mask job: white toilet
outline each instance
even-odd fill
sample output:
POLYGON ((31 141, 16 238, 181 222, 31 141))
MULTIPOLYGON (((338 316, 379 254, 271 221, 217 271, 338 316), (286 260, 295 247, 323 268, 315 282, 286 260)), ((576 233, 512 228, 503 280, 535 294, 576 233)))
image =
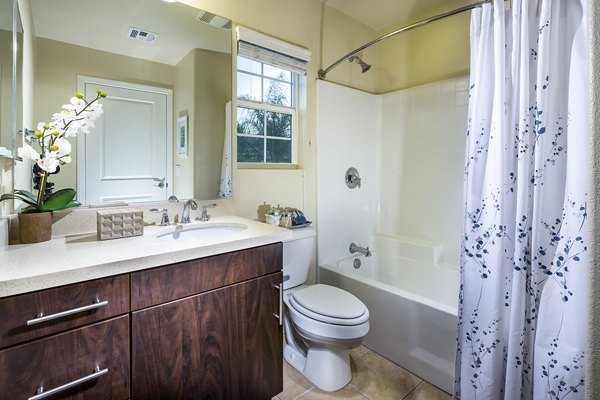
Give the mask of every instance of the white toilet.
POLYGON ((351 293, 335 287, 321 284, 311 285, 302 285, 307 281, 312 252, 317 233, 311 228, 293 229, 291 239, 283 243, 284 300, 286 305, 285 322, 286 345, 284 349, 284 358, 316 386, 325 391, 335 391, 345 386, 351 379, 349 351, 360 345, 369 330, 369 313, 367 307, 351 293))

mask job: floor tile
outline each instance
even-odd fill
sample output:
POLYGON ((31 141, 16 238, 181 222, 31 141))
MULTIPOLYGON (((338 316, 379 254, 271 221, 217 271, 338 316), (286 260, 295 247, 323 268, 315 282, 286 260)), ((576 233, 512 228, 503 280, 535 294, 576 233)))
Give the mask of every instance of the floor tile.
POLYGON ((355 348, 350 351, 350 358, 351 362, 355 362, 367 353, 372 351, 362 345, 356 348, 355 348))
POLYGON ((407 396, 404 400, 450 400, 453 398, 450 395, 438 388, 424 381, 420 385, 407 396))
POLYGON ((349 385, 335 392, 325 392, 315 387, 306 393, 298 397, 297 396, 297 400, 311 400, 334 399, 346 399, 363 400, 367 400, 363 395, 359 393, 356 389, 349 385))
POLYGON ((291 400, 313 388, 315 386, 309 381, 297 370, 284 360, 283 387, 283 393, 278 394, 279 400, 291 400))
POLYGON ((416 387, 422 380, 416 376, 373 352, 369 352, 352 365, 353 378, 350 384, 366 397, 370 399, 383 400, 389 399, 394 400, 402 399, 416 387))

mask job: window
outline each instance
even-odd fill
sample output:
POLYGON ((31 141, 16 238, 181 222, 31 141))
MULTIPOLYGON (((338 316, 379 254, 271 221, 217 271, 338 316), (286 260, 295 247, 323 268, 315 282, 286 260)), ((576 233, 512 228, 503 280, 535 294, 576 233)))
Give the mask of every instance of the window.
POLYGON ((306 73, 311 53, 306 49, 239 25, 236 29, 238 49, 237 92, 238 105, 237 112, 237 163, 282 164, 296 164, 296 144, 298 140, 297 115, 298 83, 306 73))
POLYGON ((295 163, 295 152, 297 136, 296 129, 296 103, 298 74, 287 69, 274 66, 238 55, 237 88, 238 105, 237 110, 237 162, 242 163, 267 163, 290 164, 295 163))

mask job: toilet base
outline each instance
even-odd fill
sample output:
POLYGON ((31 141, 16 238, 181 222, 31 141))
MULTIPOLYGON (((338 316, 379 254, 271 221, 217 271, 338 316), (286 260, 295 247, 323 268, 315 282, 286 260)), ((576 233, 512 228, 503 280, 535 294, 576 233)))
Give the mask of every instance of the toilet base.
POLYGON ((349 357, 350 349, 345 346, 338 346, 329 344, 326 348, 311 343, 306 356, 302 354, 294 349, 290 345, 286 345, 284 349, 284 357, 286 361, 300 372, 317 387, 324 391, 331 392, 339 390, 348 384, 352 378, 349 357))

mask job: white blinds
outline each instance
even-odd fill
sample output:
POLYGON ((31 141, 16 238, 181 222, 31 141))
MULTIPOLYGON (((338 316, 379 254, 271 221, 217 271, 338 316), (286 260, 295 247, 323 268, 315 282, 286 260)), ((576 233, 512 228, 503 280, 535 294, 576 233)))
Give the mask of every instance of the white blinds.
POLYGON ((301 74, 306 74, 307 67, 311 54, 309 50, 286 42, 251 30, 241 26, 237 26, 238 55, 267 64, 282 68, 301 74))

